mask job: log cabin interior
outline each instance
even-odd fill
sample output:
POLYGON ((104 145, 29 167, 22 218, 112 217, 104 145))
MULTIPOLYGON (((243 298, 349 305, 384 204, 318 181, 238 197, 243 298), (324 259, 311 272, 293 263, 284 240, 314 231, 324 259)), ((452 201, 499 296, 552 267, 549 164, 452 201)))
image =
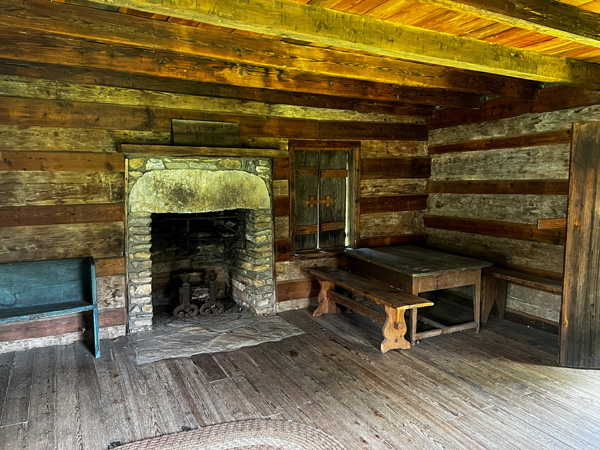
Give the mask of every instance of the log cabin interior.
POLYGON ((598 448, 600 444, 600 375, 591 369, 600 368, 600 240, 598 202, 600 163, 600 0, 53 0, 3 0, 0 18, 0 448, 105 449, 156 436, 260 419, 311 426, 348 448, 598 448), (205 353, 137 365, 130 339, 151 331, 159 313, 172 313, 174 300, 180 316, 215 315, 227 307, 265 317, 280 316, 303 334, 228 352, 205 353), (465 265, 472 279, 455 272, 420 278, 441 255, 465 265), (412 275, 397 273, 398 248, 432 257, 414 265, 412 275), (201 277, 205 304, 189 304, 194 277, 201 277))

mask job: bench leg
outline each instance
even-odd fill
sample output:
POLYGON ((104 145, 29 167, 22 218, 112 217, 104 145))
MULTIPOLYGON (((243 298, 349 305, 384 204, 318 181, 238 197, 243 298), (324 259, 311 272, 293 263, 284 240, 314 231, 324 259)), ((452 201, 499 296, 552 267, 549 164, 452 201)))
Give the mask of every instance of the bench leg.
POLYGON ((321 287, 320 291, 318 295, 319 307, 314 311, 313 316, 319 316, 323 314, 330 313, 339 313, 341 312, 337 305, 335 301, 330 299, 327 293, 334 288, 335 284, 329 281, 323 280, 318 280, 321 287))
POLYGON ((390 307, 384 306, 387 318, 384 324, 382 333, 383 333, 384 340, 381 344, 381 352, 383 353, 393 349, 407 349, 411 347, 411 344, 405 338, 407 327, 404 316, 405 311, 390 307))
POLYGON ((97 358, 101 357, 100 356, 100 347, 99 326, 98 309, 94 308, 92 312, 93 318, 93 328, 94 350, 94 356, 97 358))

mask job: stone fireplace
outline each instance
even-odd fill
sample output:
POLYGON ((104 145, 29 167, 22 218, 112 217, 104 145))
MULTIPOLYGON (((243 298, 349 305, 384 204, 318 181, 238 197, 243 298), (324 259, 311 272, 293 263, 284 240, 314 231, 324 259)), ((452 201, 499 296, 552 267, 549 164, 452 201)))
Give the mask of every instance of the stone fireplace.
POLYGON ((258 314, 268 314, 274 311, 275 300, 273 276, 274 247, 271 190, 272 173, 270 159, 237 157, 147 157, 129 155, 128 159, 127 264, 127 277, 130 333, 151 329, 154 309, 152 297, 160 296, 159 289, 163 288, 157 277, 168 277, 166 268, 157 252, 162 248, 169 248, 169 244, 155 237, 156 244, 153 248, 153 219, 157 228, 169 228, 168 221, 173 220, 174 233, 185 223, 192 239, 185 242, 183 251, 190 255, 189 268, 186 261, 172 264, 174 270, 200 267, 193 260, 203 260, 220 273, 219 281, 222 288, 227 290, 237 304, 258 314), (212 246, 223 241, 234 242, 234 247, 230 244, 222 258, 211 249, 203 249, 202 245, 212 246), (195 221, 199 223, 211 222, 217 225, 211 231, 197 226, 192 234, 189 223, 195 221), (224 234, 222 239, 213 237, 221 229, 224 234), (216 255, 210 262, 205 254, 216 255), (197 245, 198 257, 192 256, 197 245), (212 237, 204 240, 197 236, 212 237))

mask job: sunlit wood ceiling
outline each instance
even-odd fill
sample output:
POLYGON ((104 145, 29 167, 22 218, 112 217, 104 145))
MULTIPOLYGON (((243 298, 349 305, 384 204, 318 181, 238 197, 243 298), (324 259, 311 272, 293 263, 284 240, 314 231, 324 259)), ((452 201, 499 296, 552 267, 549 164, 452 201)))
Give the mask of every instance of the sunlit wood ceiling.
MULTIPOLYGON (((205 2, 201 0, 53 0, 54 2, 84 5, 158 21, 168 22, 224 34, 209 36, 222 52, 207 47, 193 49, 194 39, 201 40, 203 35, 178 32, 172 35, 186 37, 183 46, 176 44, 172 50, 233 63, 268 67, 287 72, 294 77, 301 73, 393 84, 425 92, 411 99, 407 91, 398 91, 397 100, 432 105, 438 95, 440 99, 436 106, 447 106, 456 101, 456 106, 477 105, 477 100, 468 95, 532 98, 542 82, 600 91, 600 1, 566 0, 559 2, 552 0, 223 0, 217 2, 205 2), (250 40, 242 41, 232 36, 245 36, 250 40), (235 55, 237 46, 241 46, 239 55, 235 55), (459 93, 462 97, 452 96, 452 91, 459 93)), ((338 78, 328 81, 333 95, 344 96, 334 88, 341 85, 338 78)), ((132 44, 130 38, 115 36, 114 42, 132 44)), ((363 85, 359 98, 369 97, 368 90, 373 88, 363 85)), ((74 31, 73 37, 83 38, 83 34, 74 31)), ((92 38, 110 42, 96 34, 92 38)), ((280 89, 265 84, 266 89, 280 89)), ((387 90, 378 84, 376 90, 387 90)), ((392 100, 394 94, 385 93, 392 100)))

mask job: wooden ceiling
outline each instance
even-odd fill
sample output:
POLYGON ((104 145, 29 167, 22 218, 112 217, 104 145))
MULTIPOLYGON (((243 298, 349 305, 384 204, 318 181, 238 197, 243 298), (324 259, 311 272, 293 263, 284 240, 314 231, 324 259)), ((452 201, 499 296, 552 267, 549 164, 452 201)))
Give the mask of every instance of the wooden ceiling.
POLYGON ((303 41, 312 46, 372 54, 463 69, 468 69, 541 81, 558 82, 600 89, 599 71, 596 64, 600 62, 600 17, 595 11, 600 1, 574 5, 551 0, 343 0, 221 0, 217 5, 199 0, 89 0, 94 3, 117 6, 124 12, 138 10, 154 13, 153 17, 198 26, 276 39, 289 38, 303 41))
POLYGON ((0 17, 0 39, 13 44, 0 51, 0 57, 9 60, 26 50, 23 43, 8 29, 27 29, 28 58, 47 65, 54 62, 45 55, 48 49, 67 45, 65 39, 86 41, 87 57, 65 48, 70 66, 105 68, 109 65, 90 55, 99 53, 103 48, 93 43, 113 45, 111 69, 146 75, 238 87, 237 98, 256 98, 248 89, 268 90, 273 93, 273 102, 283 101, 277 92, 318 96, 323 103, 332 98, 333 103, 348 99, 363 102, 359 108, 369 108, 366 102, 378 102, 381 111, 418 107, 423 115, 431 114, 431 107, 480 108, 487 99, 504 98, 535 99, 540 88, 549 83, 600 92, 600 1, 570 0, 559 2, 552 0, 222 0, 217 2, 197 0, 53 0, 5 0, 9 3, 0 17), (117 62, 127 59, 130 48, 156 52, 153 65, 145 60, 121 68, 117 62), (31 13, 33 8, 38 14, 37 21, 31 13), (96 8, 94 13, 80 5, 96 8))

